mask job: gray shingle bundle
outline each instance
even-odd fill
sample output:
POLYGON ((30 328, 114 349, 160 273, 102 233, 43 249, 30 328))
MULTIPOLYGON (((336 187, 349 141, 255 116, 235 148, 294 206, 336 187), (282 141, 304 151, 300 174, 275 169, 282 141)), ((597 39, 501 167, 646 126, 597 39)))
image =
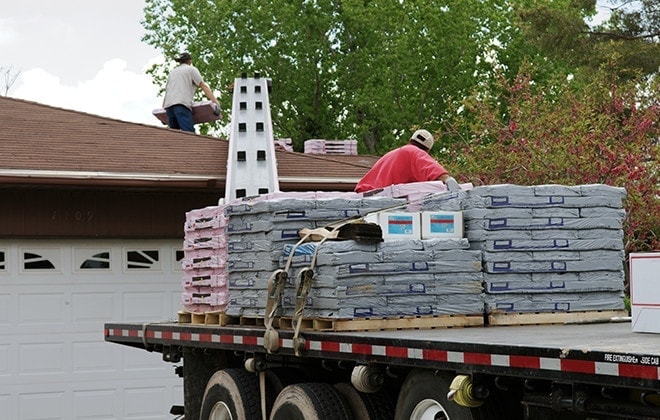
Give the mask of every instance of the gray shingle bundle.
POLYGON ((471 249, 482 250, 486 307, 487 313, 504 312, 532 312, 614 310, 623 309, 624 259, 622 224, 625 217, 623 207, 624 189, 597 184, 576 186, 548 185, 531 186, 499 185, 476 187, 468 192, 463 204, 466 233, 471 249))
MULTIPOLYGON (((313 257, 313 253, 317 251, 314 281, 314 286, 308 297, 304 314, 311 317, 340 318, 385 317, 457 314, 481 314, 484 308, 482 293, 481 251, 468 250, 469 244, 465 238, 405 240, 389 241, 370 245, 375 249, 356 251, 356 247, 365 246, 352 241, 327 241, 321 244, 309 243, 297 247, 292 262, 294 279, 302 267, 308 267, 313 257)), ((295 289, 291 286, 285 290, 284 303, 285 314, 292 315, 295 301, 295 289)), ((287 259, 293 247, 289 246, 284 249, 281 265, 287 259)))

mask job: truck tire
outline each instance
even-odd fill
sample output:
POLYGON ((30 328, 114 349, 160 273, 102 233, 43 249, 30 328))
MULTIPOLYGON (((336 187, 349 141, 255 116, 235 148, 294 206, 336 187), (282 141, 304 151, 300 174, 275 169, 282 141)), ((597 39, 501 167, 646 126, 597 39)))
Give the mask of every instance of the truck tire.
POLYGON ((200 416, 200 420, 249 420, 261 418, 258 376, 243 369, 237 368, 221 370, 215 373, 208 382, 203 397, 200 416))
POLYGON ((304 371, 294 368, 273 368, 265 371, 265 378, 267 390, 267 394, 266 398, 267 404, 267 410, 269 414, 277 397, 286 386, 303 382, 308 382, 310 379, 304 371))
POLYGON ((490 407, 468 408, 447 400, 447 394, 454 375, 446 372, 438 372, 427 369, 413 369, 408 375, 401 388, 397 402, 394 419, 399 420, 445 419, 450 420, 492 420, 500 418, 499 414, 490 411, 490 407))
POLYGON ((349 383, 344 382, 335 384, 334 386, 342 396, 350 408, 355 419, 364 420, 392 420, 394 417, 394 406, 390 397, 382 390, 375 393, 364 393, 357 391, 353 385, 349 383))
POLYGON ((271 411, 270 420, 352 420, 353 417, 350 409, 340 394, 332 385, 325 383, 301 383, 288 386, 284 388, 276 400, 271 411))

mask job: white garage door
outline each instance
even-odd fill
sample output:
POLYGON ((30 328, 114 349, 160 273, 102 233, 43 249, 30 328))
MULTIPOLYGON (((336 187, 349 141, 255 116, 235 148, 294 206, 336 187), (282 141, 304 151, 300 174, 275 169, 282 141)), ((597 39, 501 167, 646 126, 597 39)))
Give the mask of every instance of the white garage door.
POLYGON ((161 354, 105 342, 103 334, 103 323, 116 321, 139 322, 175 319, 180 306, 181 272, 177 251, 182 245, 182 241, 167 240, 153 241, 100 240, 96 241, 0 240, 0 419, 157 419, 172 418, 168 413, 171 404, 183 404, 183 381, 174 375, 174 365, 162 361, 161 354))

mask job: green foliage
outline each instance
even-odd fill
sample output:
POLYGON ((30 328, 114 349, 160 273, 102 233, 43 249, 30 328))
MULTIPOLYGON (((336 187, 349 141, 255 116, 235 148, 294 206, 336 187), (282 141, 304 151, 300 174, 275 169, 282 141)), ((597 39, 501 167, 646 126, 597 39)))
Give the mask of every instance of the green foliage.
POLYGON ((528 0, 516 3, 515 9, 519 19, 516 25, 524 36, 526 48, 525 58, 539 64, 535 57, 550 59, 557 64, 564 66, 563 70, 580 71, 586 74, 597 70, 603 66, 608 66, 615 60, 617 77, 623 80, 635 80, 639 74, 657 75, 660 64, 660 9, 657 0, 611 0, 607 2, 613 5, 610 19, 593 28, 586 25, 585 20, 595 15, 596 0, 567 0, 547 1, 528 0))
MULTIPOLYGON (((147 33, 144 40, 172 57, 185 48, 190 51, 197 66, 213 88, 227 86, 240 74, 257 72, 272 79, 271 112, 276 136, 293 138, 296 149, 301 150, 303 140, 314 138, 358 139, 362 152, 381 153, 401 144, 412 127, 422 125, 431 129, 439 127, 453 98, 463 97, 481 82, 481 76, 492 72, 492 64, 479 58, 492 49, 493 39, 507 39, 509 28, 507 0, 427 0, 399 2, 388 0, 255 0, 248 2, 232 0, 146 0, 144 26, 147 33)), ((163 66, 151 70, 157 82, 163 83, 163 66)), ((228 109, 232 100, 228 94, 220 98, 223 109, 228 109)), ((220 124, 227 124, 228 114, 220 124)))
POLYGON ((642 90, 640 83, 616 84, 604 73, 583 89, 574 87, 567 81, 560 81, 550 86, 538 86, 527 68, 512 83, 503 78, 499 79, 502 90, 507 92, 506 96, 486 97, 480 92, 467 98, 461 104, 461 111, 450 124, 451 137, 455 140, 454 147, 446 150, 442 158, 462 180, 480 184, 510 183, 528 185, 552 183, 570 185, 597 183, 625 187, 627 193, 626 248, 630 251, 646 251, 660 248, 660 167, 658 163, 660 148, 660 101, 657 95, 657 86, 648 85, 642 90), (641 95, 640 92, 656 92, 656 95, 641 95))

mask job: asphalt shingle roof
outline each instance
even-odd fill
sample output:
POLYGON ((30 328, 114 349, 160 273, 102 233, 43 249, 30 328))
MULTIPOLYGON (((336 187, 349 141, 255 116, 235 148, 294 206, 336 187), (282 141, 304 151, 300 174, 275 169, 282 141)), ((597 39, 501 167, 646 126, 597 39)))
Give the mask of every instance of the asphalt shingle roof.
MULTIPOLYGON (((151 187, 154 181, 140 175, 151 174, 163 185, 174 185, 175 179, 192 178, 206 179, 206 184, 224 185, 227 161, 228 140, 188 133, 161 127, 132 123, 7 97, 0 97, 0 143, 3 150, 0 154, 0 184, 21 183, 49 183, 67 178, 69 184, 99 185, 120 179, 135 186, 148 182, 151 187)), ((325 185, 322 189, 352 190, 353 186, 378 158, 373 156, 357 155, 347 156, 311 155, 277 150, 276 156, 281 188, 291 190, 299 187, 312 190, 317 183, 325 185)))

